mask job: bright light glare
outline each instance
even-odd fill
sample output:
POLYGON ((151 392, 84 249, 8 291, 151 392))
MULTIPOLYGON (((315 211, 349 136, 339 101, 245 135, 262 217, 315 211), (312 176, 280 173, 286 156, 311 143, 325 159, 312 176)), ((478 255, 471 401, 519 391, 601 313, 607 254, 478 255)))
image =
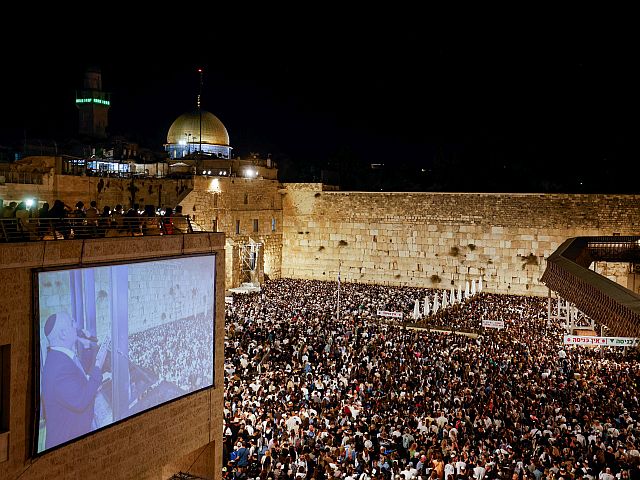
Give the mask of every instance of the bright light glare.
POLYGON ((220 188, 219 179, 217 178, 213 178, 210 183, 208 191, 211 192, 220 192, 220 188))
POLYGON ((32 199, 27 199, 26 202, 25 201, 27 207, 30 208, 33 206, 34 202, 34 200, 32 199))

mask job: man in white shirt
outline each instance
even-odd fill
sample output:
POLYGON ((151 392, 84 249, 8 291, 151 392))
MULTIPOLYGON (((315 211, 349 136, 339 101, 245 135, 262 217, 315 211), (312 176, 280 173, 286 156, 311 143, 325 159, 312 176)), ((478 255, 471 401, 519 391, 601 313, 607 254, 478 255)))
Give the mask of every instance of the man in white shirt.
POLYGON ((455 458, 452 458, 450 462, 446 463, 444 469, 444 480, 448 480, 450 475, 454 476, 455 478, 455 465, 454 467, 455 458))
POLYGON ((613 474, 611 473, 611 469, 610 467, 606 467, 606 469, 602 472, 600 474, 598 478, 600 479, 598 480, 615 480, 615 478, 613 474))
POLYGON ((456 461, 455 465, 456 473, 459 477, 461 475, 462 469, 463 471, 466 467, 466 463, 461 457, 456 461))
POLYGON ((477 480, 483 480, 486 473, 486 470, 482 465, 478 464, 473 470, 473 478, 477 480))

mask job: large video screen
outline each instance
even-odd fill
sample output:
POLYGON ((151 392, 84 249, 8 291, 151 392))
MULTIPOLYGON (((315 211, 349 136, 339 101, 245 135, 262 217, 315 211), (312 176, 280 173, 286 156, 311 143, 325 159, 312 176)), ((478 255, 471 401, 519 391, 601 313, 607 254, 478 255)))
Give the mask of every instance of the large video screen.
POLYGON ((202 255, 123 264, 36 272, 37 315, 39 330, 39 390, 35 453, 39 454, 148 409, 213 385, 214 363, 215 255, 202 255))

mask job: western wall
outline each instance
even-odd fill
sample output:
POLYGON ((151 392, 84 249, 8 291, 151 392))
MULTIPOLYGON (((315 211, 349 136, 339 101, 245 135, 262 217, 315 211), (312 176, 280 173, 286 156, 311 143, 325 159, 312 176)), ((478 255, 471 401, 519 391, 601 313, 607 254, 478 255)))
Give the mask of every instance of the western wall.
MULTIPOLYGON (((73 206, 77 200, 97 199, 99 210, 105 205, 130 205, 132 189, 136 202, 172 206, 179 203, 201 230, 226 232, 226 288, 234 287, 245 281, 263 281, 265 276, 336 280, 339 264, 343 281, 448 288, 482 276, 484 289, 509 293, 547 295, 547 290, 539 281, 545 266, 545 259, 568 237, 587 235, 637 234, 640 226, 640 195, 570 194, 341 192, 335 187, 311 183, 281 184, 261 168, 259 178, 197 176, 191 179, 145 178, 133 179, 44 174, 42 184, 8 184, 0 186, 0 195, 7 201, 31 196, 51 202, 58 197, 73 206), (259 243, 257 278, 247 278, 243 273, 241 248, 259 243)), ((631 273, 630 265, 599 262, 593 266, 595 270, 626 287, 640 293, 640 275, 631 273)))
MULTIPOLYGON (((329 191, 320 184, 285 184, 283 204, 282 276, 310 279, 336 280, 339 268, 342 281, 441 288, 446 288, 482 277, 485 291, 532 295, 547 295, 547 289, 539 280, 545 268, 545 260, 568 237, 591 235, 636 235, 640 226, 640 195, 476 193, 352 192, 329 191)), ((613 270, 618 282, 627 287, 632 277, 628 265, 613 270)))

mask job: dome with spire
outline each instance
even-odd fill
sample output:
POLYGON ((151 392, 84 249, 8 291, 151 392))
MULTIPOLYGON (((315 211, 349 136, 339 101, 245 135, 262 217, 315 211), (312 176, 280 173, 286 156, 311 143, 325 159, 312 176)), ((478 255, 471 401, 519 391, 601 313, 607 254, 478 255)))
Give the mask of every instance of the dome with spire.
POLYGON ((208 153, 221 158, 230 158, 230 144, 228 132, 222 122, 212 113, 202 110, 201 114, 197 111, 185 113, 175 120, 168 131, 166 149, 172 158, 180 158, 199 151, 201 145, 203 153, 208 153), (203 135, 200 140, 200 131, 203 135))

